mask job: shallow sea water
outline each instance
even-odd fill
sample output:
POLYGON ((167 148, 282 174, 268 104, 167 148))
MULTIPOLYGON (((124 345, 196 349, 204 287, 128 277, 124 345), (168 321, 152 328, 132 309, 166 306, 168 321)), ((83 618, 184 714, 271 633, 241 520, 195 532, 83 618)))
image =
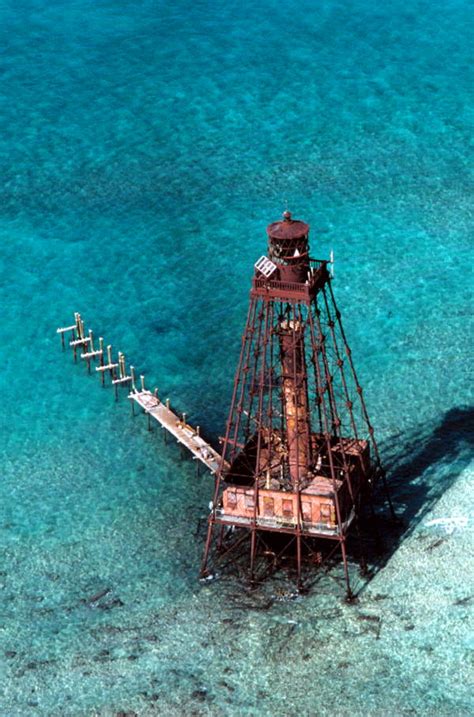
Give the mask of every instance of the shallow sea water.
POLYGON ((468 366, 472 360, 472 2, 422 2, 238 2, 54 2, 2 2, 1 214, 1 320, 0 697, 0 715, 233 715, 469 715, 473 713, 472 539, 474 530, 468 366), (211 481, 138 418, 131 420, 125 398, 119 404, 61 350, 54 330, 80 310, 90 328, 127 354, 139 371, 213 440, 222 432, 246 310, 251 267, 265 249, 265 224, 278 218, 287 201, 294 214, 311 223, 313 256, 336 255, 334 287, 385 462, 390 466, 395 502, 406 526, 370 583, 357 582, 358 604, 344 604, 337 570, 322 578, 307 597, 267 605, 270 587, 251 595, 230 579, 203 586, 196 579, 204 540, 196 528, 210 500, 211 481), (108 588, 110 592, 93 604, 87 599, 108 588))

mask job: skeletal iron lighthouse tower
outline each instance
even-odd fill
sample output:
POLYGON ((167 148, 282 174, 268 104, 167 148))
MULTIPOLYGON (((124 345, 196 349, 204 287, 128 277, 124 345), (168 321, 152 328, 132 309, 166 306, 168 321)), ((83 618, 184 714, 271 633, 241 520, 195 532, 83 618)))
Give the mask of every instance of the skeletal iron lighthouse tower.
POLYGON ((242 343, 208 525, 207 539, 201 572, 202 577, 209 575, 211 554, 214 562, 243 546, 249 537, 248 560, 250 580, 259 580, 268 570, 268 555, 274 567, 288 550, 295 558, 298 586, 302 585, 303 554, 312 554, 312 544, 322 540, 329 541, 342 552, 348 598, 351 594, 346 547, 348 532, 353 526, 357 530, 361 505, 379 478, 385 480, 374 435, 334 297, 327 261, 309 258, 308 225, 285 212, 283 220, 268 225, 268 257, 263 255, 255 265, 247 320, 242 343), (268 543, 271 532, 286 535, 283 549, 270 549, 268 543))

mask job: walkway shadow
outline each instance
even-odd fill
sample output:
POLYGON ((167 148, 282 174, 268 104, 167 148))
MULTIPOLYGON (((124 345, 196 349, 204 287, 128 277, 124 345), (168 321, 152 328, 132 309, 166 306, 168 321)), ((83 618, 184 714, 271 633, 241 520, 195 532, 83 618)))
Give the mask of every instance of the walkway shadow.
POLYGON ((397 549, 413 532, 442 496, 454 483, 470 462, 474 446, 474 407, 457 407, 447 412, 439 426, 428 436, 420 434, 412 437, 404 443, 401 437, 382 447, 385 458, 390 493, 399 522, 394 524, 381 489, 377 494, 375 519, 367 517, 364 523, 364 539, 371 577, 383 568, 397 549), (378 532, 381 539, 381 546, 377 548, 375 537, 378 532))

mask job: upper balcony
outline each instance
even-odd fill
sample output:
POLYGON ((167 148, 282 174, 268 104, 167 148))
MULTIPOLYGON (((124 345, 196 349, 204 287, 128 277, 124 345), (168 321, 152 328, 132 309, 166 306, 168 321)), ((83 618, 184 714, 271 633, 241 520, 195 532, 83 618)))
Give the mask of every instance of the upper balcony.
POLYGON ((307 279, 304 283, 300 282, 288 282, 273 278, 273 275, 267 278, 259 272, 254 276, 252 281, 251 296, 262 298, 267 300, 286 301, 309 302, 314 298, 317 293, 330 279, 330 275, 327 267, 329 260, 309 259, 310 268, 307 279))

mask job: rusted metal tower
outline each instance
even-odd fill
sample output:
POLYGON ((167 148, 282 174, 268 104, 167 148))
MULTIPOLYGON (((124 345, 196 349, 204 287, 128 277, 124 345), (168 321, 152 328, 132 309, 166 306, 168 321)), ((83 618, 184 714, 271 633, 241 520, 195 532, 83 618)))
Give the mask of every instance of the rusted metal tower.
POLYGON ((357 531, 362 502, 369 500, 375 484, 380 478, 386 488, 385 477, 373 431, 333 293, 327 261, 310 258, 308 240, 309 226, 285 212, 282 220, 268 225, 268 256, 263 256, 256 262, 250 295, 250 302, 237 370, 208 523, 207 539, 201 570, 202 578, 212 574, 211 562, 240 550, 249 537, 249 575, 251 581, 260 580, 289 550, 295 558, 298 588, 302 587, 303 553, 317 562, 314 544, 323 540, 332 541, 330 554, 339 547, 342 555, 348 599, 352 596, 346 546, 348 532, 353 525, 357 531), (269 536, 275 532, 287 536, 278 552, 269 545, 269 536))

